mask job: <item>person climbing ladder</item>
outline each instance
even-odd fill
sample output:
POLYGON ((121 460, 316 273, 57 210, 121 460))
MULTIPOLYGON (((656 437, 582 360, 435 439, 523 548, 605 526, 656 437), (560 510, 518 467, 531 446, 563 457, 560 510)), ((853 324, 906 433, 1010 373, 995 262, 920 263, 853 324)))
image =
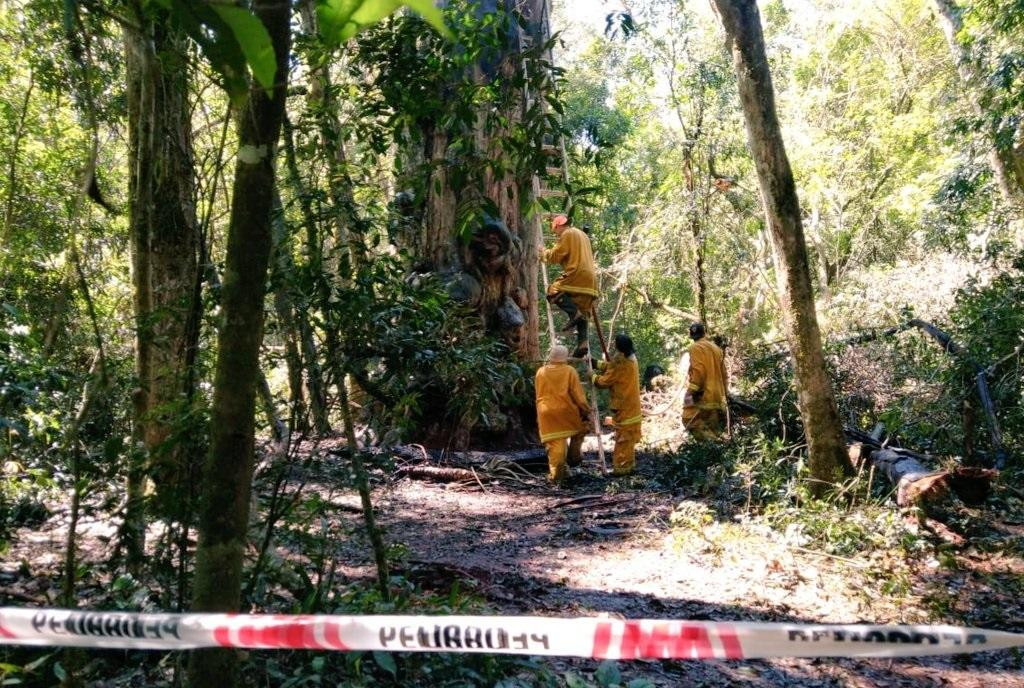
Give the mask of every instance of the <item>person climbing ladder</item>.
POLYGON ((569 319, 564 331, 575 329, 577 338, 573 358, 583 358, 589 356, 588 332, 588 320, 595 300, 598 295, 595 265, 589 237, 583 231, 571 226, 566 215, 560 214, 553 218, 551 226, 558 239, 554 247, 542 252, 543 262, 563 266, 563 273, 548 287, 546 299, 567 314, 569 319))

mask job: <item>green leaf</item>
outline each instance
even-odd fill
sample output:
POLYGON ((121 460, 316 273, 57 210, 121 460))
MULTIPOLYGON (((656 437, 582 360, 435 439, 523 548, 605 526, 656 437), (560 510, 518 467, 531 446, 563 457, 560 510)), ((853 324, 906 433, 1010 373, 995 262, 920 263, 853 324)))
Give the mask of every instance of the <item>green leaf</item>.
POLYGON ((630 681, 626 684, 626 688, 654 688, 654 684, 649 680, 645 678, 637 678, 630 681))
POLYGON ((53 668, 53 671, 56 677, 62 682, 66 682, 68 677, 66 671, 60 662, 56 662, 53 668))
POLYGON ((429 23, 444 36, 451 38, 452 34, 445 24, 442 11, 433 4, 432 0, 354 0, 323 0, 317 4, 317 12, 322 36, 328 45, 337 45, 346 41, 362 30, 382 20, 403 5, 408 6, 418 13, 429 23))
POLYGON ((443 12, 434 4, 432 0, 406 0, 403 4, 411 8, 416 12, 442 35, 449 39, 454 39, 453 35, 445 23, 443 12))
POLYGON ((45 664, 55 653, 48 653, 27 664, 23 667, 23 671, 27 673, 31 673, 35 671, 45 664))
POLYGON ((395 677, 397 673, 397 666, 391 654, 386 652, 374 651, 372 654, 374 660, 380 668, 389 673, 393 677, 395 677))
POLYGON ((607 688, 621 681, 621 674, 615 660, 605 660, 600 664, 595 672, 595 678, 601 687, 607 688))
POLYGON ((271 38, 261 20, 248 10, 238 6, 215 3, 210 5, 230 29, 242 52, 255 80, 268 91, 273 88, 277 65, 271 38))
POLYGON ((576 674, 571 672, 567 672, 563 675, 565 680, 567 688, 588 688, 587 683, 580 677, 576 674))
POLYGON ((171 18, 196 43, 211 66, 223 79, 222 85, 232 98, 236 101, 244 97, 248 89, 245 57, 231 29, 218 13, 212 10, 208 4, 199 0, 171 0, 171 18))

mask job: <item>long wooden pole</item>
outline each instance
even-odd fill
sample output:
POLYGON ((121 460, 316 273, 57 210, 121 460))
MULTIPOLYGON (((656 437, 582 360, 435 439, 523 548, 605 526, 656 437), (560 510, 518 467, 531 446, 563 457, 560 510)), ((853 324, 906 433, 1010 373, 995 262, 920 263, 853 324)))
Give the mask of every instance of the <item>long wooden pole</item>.
POLYGON ((595 325, 598 335, 601 347, 605 360, 610 360, 609 350, 602 330, 595 302, 595 304, 592 304, 590 313, 595 325))
POLYGON ((595 436, 597 441, 598 455, 602 473, 608 473, 607 464, 603 444, 603 439, 600 427, 598 400, 596 390, 596 386, 593 381, 593 359, 589 354, 586 358, 588 373, 588 380, 591 398, 591 410, 595 436))

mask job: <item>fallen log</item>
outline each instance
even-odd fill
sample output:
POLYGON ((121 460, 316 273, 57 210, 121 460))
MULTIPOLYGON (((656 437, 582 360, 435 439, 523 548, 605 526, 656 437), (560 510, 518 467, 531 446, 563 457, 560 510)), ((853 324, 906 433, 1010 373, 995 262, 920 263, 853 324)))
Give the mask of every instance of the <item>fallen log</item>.
POLYGON ((494 452, 480 451, 451 451, 425 448, 419 445, 402 445, 394 447, 391 451, 396 457, 411 461, 426 461, 467 466, 480 466, 495 460, 519 464, 529 464, 542 460, 546 463, 547 459, 546 450, 542 447, 523 450, 494 452))
MULTIPOLYGON (((993 454, 992 465, 998 469, 1003 469, 1008 458, 987 380, 988 376, 996 364, 987 368, 974 359, 968 350, 954 340, 950 334, 930 323, 915 317, 900 325, 888 327, 872 328, 842 339, 830 341, 829 346, 853 346, 884 338, 892 337, 913 328, 917 328, 932 338, 951 356, 959 358, 969 365, 974 373, 973 384, 988 425, 993 454)), ((790 355, 788 348, 766 354, 770 357, 785 357, 790 355)))
POLYGON ((481 476, 468 469, 425 465, 415 465, 411 466, 404 466, 398 469, 395 474, 396 478, 408 477, 409 478, 449 483, 466 481, 473 482, 483 479, 488 479, 487 475, 481 476))
POLYGON ((896 487, 896 501, 901 506, 928 504, 943 500, 951 493, 967 504, 977 505, 984 502, 990 493, 992 480, 999 474, 996 470, 972 467, 958 467, 947 470, 932 470, 925 466, 914 453, 893 449, 884 448, 870 452, 869 457, 876 469, 896 487))

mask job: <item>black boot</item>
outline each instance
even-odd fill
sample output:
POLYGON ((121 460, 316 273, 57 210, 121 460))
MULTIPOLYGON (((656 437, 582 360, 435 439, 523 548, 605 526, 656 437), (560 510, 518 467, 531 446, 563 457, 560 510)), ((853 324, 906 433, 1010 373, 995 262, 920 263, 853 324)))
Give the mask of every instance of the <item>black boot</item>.
POLYGON ((570 331, 574 328, 579 328, 578 322, 583 317, 575 303, 573 301, 570 294, 566 292, 560 292, 552 302, 568 316, 568 321, 561 331, 570 331))

